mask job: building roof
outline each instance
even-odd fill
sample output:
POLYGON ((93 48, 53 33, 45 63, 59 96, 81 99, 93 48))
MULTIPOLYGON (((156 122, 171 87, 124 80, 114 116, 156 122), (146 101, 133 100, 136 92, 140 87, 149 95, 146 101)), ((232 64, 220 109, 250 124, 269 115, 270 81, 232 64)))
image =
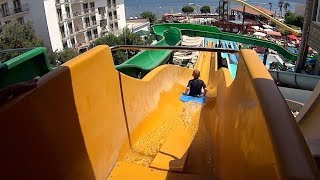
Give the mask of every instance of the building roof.
MULTIPOLYGON (((260 15, 260 13, 254 10, 247 6, 245 8, 245 13, 251 14, 254 15, 260 15)), ((271 16, 271 15, 275 14, 273 12, 269 10, 259 6, 253 6, 256 8, 271 16)), ((241 12, 243 11, 243 6, 236 6, 238 7, 231 8, 231 10, 241 12)))
POLYGON ((276 36, 281 37, 282 36, 280 32, 274 31, 268 31, 267 34, 271 36, 276 36))
POLYGON ((144 23, 149 22, 149 19, 147 18, 139 18, 135 19, 128 19, 127 18, 126 23, 144 23))
POLYGON ((140 36, 145 36, 150 34, 150 31, 142 30, 140 30, 134 33, 140 36))

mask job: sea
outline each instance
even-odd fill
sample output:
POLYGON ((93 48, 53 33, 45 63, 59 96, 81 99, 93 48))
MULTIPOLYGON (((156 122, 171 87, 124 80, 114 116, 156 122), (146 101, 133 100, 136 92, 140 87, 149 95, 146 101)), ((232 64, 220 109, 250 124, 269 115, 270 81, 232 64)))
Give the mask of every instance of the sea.
MULTIPOLYGON (((205 5, 211 6, 211 11, 215 11, 219 4, 219 0, 125 0, 126 18, 134 17, 139 17, 143 11, 150 11, 154 13, 160 18, 163 13, 177 13, 181 12, 181 8, 185 5, 192 5, 197 13, 200 13, 200 8, 205 5)), ((270 7, 269 2, 273 3, 272 4, 272 11, 279 14, 278 0, 268 0, 270 1, 262 0, 246 0, 246 2, 255 6, 260 6, 269 9, 270 7)), ((297 4, 305 4, 307 0, 284 0, 284 2, 289 2, 290 6, 288 10, 294 11, 297 4)), ((242 6, 238 2, 230 1, 230 7, 242 6)), ((284 14, 284 9, 283 12, 284 14)))

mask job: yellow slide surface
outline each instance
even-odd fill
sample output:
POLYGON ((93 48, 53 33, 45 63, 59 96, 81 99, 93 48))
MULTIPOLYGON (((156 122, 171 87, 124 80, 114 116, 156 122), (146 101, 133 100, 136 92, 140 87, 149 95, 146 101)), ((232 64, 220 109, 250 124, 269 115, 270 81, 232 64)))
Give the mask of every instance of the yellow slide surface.
POLYGON ((256 179, 318 179, 318 171, 302 135, 289 109, 274 82, 255 52, 251 50, 241 50, 236 79, 232 80, 230 72, 224 68, 218 69, 217 53, 201 52, 196 65, 201 72, 201 77, 208 86, 208 96, 205 104, 183 103, 178 99, 191 78, 192 69, 171 65, 162 65, 153 70, 142 79, 134 79, 115 70, 109 46, 98 46, 66 63, 40 78, 37 88, 14 99, 0 107, 0 137, 1 147, 0 154, 1 168, 0 179, 73 179, 82 180, 95 179, 99 180, 110 179, 256 179))
POLYGON ((275 23, 281 27, 282 27, 286 30, 290 31, 291 32, 295 35, 299 35, 300 33, 296 30, 290 27, 285 24, 274 18, 257 8, 242 0, 233 0, 233 1, 243 4, 243 5, 248 7, 255 11, 259 12, 261 15, 275 23))

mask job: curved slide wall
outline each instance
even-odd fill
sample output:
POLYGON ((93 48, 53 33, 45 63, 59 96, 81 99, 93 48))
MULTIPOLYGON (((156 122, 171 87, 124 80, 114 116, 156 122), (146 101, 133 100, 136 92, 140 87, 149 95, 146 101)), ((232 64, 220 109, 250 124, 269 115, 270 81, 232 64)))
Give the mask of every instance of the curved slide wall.
MULTIPOLYGON (((182 112, 183 103, 177 100, 191 76, 192 70, 171 65, 161 66, 152 71, 141 80, 129 77, 115 70, 110 50, 107 46, 98 46, 64 64, 51 72, 40 78, 37 88, 14 99, 0 107, 0 119, 3 120, 0 127, 1 153, 0 158, 2 163, 7 165, 2 167, 1 179, 106 179, 116 163, 129 149, 130 143, 134 144, 137 139, 145 134, 151 127, 165 119, 179 118, 182 112)), ((233 82, 229 70, 222 68, 215 72, 217 61, 216 53, 204 53, 200 55, 201 61, 196 66, 203 72, 202 77, 207 83, 209 91, 207 102, 201 110, 197 135, 202 136, 212 148, 214 167, 208 166, 206 159, 199 164, 202 169, 208 168, 220 179, 317 179, 318 172, 298 127, 274 82, 254 51, 243 49, 240 53, 237 76, 233 82)), ((196 153, 189 152, 189 163, 194 159, 203 158, 197 149, 192 148, 196 153)), ((136 173, 131 171, 125 172, 136 173)))
POLYGON ((275 71, 269 70, 269 72, 275 81, 297 88, 307 90, 313 91, 317 85, 320 79, 320 76, 311 75, 305 74, 297 73, 282 71, 275 71))

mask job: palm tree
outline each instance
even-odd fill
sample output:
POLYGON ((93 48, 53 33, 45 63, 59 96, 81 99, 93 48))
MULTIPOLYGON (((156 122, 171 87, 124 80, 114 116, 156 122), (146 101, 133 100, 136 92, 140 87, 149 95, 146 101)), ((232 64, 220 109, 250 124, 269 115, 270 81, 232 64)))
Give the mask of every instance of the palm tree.
POLYGON ((286 14, 289 7, 290 7, 290 3, 286 2, 283 4, 283 8, 284 8, 286 12, 286 14))
POLYGON ((279 0, 278 5, 280 9, 280 16, 281 18, 283 13, 282 12, 283 4, 284 4, 283 0, 279 0))
POLYGON ((272 8, 272 4, 273 3, 269 2, 270 10, 271 12, 272 8))

